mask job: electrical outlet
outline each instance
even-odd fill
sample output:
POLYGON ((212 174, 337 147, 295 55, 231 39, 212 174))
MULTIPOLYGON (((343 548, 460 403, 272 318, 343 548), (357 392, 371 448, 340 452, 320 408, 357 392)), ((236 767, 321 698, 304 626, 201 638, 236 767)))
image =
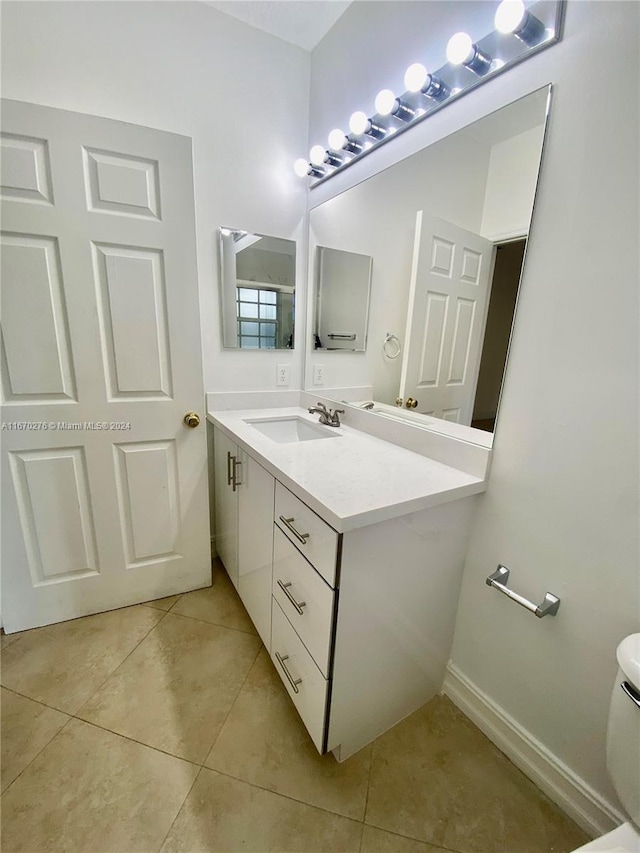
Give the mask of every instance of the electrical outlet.
POLYGON ((320 364, 314 364, 313 369, 313 385, 324 385, 324 365, 320 364))
POLYGON ((277 364, 277 371, 276 386, 288 386, 290 383, 290 369, 289 364, 277 364))

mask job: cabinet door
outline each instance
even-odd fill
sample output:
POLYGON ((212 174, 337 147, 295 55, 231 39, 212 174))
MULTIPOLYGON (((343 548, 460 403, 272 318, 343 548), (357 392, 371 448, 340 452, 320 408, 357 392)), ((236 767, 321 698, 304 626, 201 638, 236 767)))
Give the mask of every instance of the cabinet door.
POLYGON ((272 541, 273 536, 274 478, 248 455, 240 450, 239 459, 240 464, 237 468, 238 493, 238 592, 265 646, 270 650, 271 630, 272 541))
POLYGON ((238 448, 222 431, 216 428, 214 432, 214 463, 216 546, 218 554, 233 584, 238 588, 238 494, 233 489, 230 475, 233 459, 238 456, 238 448))

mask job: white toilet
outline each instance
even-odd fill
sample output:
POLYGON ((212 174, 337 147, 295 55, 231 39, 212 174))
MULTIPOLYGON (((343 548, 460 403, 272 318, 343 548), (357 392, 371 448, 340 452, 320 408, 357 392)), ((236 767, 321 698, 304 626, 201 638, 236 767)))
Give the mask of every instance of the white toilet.
POLYGON ((626 637, 617 648, 618 670, 612 694, 609 716, 607 740, 607 767, 615 789, 630 820, 603 836, 579 848, 578 851, 597 851, 609 853, 640 853, 640 633, 626 637))

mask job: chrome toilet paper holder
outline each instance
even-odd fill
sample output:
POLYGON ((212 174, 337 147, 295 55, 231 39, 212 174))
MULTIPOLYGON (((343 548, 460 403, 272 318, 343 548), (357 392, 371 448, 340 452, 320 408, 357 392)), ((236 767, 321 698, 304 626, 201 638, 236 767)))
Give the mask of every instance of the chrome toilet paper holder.
POLYGON ((561 599, 549 592, 546 593, 543 602, 538 605, 530 601, 507 587, 507 583, 510 575, 510 569, 502 565, 498 565, 496 571, 486 578, 486 584, 496 589, 529 611, 533 613, 539 618, 549 615, 554 616, 557 614, 560 604, 561 599))

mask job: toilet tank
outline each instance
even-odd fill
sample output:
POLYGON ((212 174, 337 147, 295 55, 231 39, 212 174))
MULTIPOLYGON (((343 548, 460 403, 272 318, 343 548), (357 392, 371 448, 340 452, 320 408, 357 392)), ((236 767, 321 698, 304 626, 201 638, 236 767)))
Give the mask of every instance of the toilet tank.
POLYGON ((618 670, 612 693, 610 708, 607 738, 607 766, 614 786, 622 804, 631 819, 636 825, 640 825, 640 633, 625 638, 617 648, 618 670))

